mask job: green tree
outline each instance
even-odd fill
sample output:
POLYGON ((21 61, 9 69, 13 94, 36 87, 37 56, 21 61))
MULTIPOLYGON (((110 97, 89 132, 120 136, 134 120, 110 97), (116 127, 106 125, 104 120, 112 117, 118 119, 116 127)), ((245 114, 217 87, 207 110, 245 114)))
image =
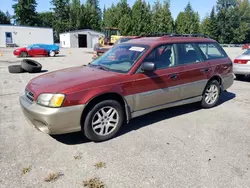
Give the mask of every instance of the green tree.
POLYGON ((101 30, 101 21, 102 15, 98 0, 87 0, 86 5, 86 11, 88 15, 88 19, 87 22, 88 26, 95 30, 101 30))
POLYGON ((37 16, 36 7, 37 5, 36 0, 14 0, 16 3, 12 6, 14 10, 14 15, 15 23, 19 24, 17 25, 35 26, 38 24, 37 21, 37 16))
POLYGON ((0 24, 10 24, 10 16, 8 12, 6 12, 6 15, 4 12, 0 11, 0 24))
POLYGON ((175 25, 176 32, 180 34, 195 34, 200 32, 200 20, 198 12, 194 12, 190 3, 188 3, 185 9, 185 11, 180 13, 177 18, 175 25))
POLYGON ((235 7, 237 3, 236 0, 217 0, 217 10, 220 11, 222 9, 227 9, 231 7, 235 7))
POLYGON ((131 34, 135 35, 148 34, 151 32, 151 18, 152 18, 150 6, 144 1, 140 0, 137 0, 133 6, 132 9, 132 18, 131 22, 133 26, 133 28, 131 34))
POLYGON ((75 30, 80 29, 81 23, 81 16, 82 18, 81 12, 82 14, 81 8, 81 4, 80 0, 72 0, 71 4, 70 5, 70 28, 71 30, 75 30))
POLYGON ((132 27, 131 16, 127 14, 126 14, 121 18, 118 28, 119 26, 121 35, 125 36, 132 35, 131 30, 132 32, 132 27))
POLYGON ((117 15, 117 5, 116 7, 113 3, 110 8, 106 9, 106 11, 104 13, 103 19, 103 23, 104 27, 118 27, 119 23, 119 21, 117 15))
POLYGON ((70 5, 69 0, 52 0, 51 3, 53 7, 52 9, 54 10, 55 18, 54 26, 55 32, 55 40, 58 41, 60 33, 68 31, 70 28, 70 5))
POLYGON ((152 32, 156 32, 154 33, 161 32, 172 33, 174 28, 173 29, 174 24, 172 16, 170 10, 170 2, 169 0, 165 0, 163 3, 163 6, 160 2, 160 0, 156 0, 153 7, 152 22, 152 32))
POLYGON ((39 26, 42 27, 48 27, 53 28, 53 25, 55 21, 55 17, 54 12, 40 12, 42 13, 38 13, 38 18, 39 26))

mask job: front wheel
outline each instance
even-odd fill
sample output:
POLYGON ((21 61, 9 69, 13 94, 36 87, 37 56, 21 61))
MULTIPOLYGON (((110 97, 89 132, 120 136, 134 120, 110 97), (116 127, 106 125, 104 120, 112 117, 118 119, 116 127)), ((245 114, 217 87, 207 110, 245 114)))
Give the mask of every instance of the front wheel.
POLYGON ((124 121, 124 112, 122 107, 120 103, 116 101, 112 100, 106 100, 99 103, 92 108, 87 115, 83 126, 83 130, 86 137, 91 140, 97 142, 104 141, 110 139, 115 136, 117 132, 118 132, 124 121))
POLYGON ((212 81, 208 83, 205 89, 201 103, 201 106, 204 108, 210 108, 214 107, 218 103, 220 96, 220 85, 217 80, 212 80, 212 81))

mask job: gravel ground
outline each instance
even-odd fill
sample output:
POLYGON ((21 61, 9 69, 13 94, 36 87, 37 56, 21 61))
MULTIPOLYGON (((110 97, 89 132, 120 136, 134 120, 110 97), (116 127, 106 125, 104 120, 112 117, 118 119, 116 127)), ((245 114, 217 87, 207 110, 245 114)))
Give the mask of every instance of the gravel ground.
MULTIPOLYGON (((80 133, 76 133, 52 137, 36 130, 26 121, 19 106, 18 97, 23 91, 29 80, 40 74, 10 74, 7 69, 8 65, 18 63, 19 59, 12 56, 12 49, 4 49, 0 50, 4 54, 0 58, 0 187, 6 188, 27 187, 58 187, 62 188, 77 187, 83 187, 83 181, 97 177, 108 187, 120 188, 151 187, 169 187, 184 188, 189 187, 196 188, 200 187, 243 188, 250 187, 250 100, 249 96, 250 86, 249 80, 241 81, 236 81, 227 93, 223 93, 220 105, 212 109, 206 110, 201 109, 195 104, 160 111, 132 120, 130 124, 124 127, 119 136, 109 141, 101 143, 88 142, 80 133), (46 182, 45 178, 51 173, 63 173, 56 181, 46 182), (94 165, 100 162, 105 163, 105 167, 97 169, 94 165)), ((52 58, 34 58, 42 64, 44 72, 84 64, 91 61, 90 50, 72 49, 62 49, 60 56, 52 58)), ((232 59, 242 53, 242 49, 231 48, 226 50, 232 59)))

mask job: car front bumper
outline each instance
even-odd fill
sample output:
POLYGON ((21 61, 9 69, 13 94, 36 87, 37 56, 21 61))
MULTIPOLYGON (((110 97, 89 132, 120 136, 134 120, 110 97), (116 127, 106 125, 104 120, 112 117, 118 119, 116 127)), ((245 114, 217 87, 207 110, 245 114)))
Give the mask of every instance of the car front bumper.
POLYGON ((240 75, 249 75, 250 73, 250 64, 238 64, 234 63, 233 67, 233 71, 236 76, 237 74, 240 75))
POLYGON ((68 107, 54 108, 50 108, 42 106, 39 105, 34 102, 32 102, 24 95, 26 94, 22 94, 19 98, 20 104, 23 112, 27 120, 37 129, 43 132, 48 134, 53 135, 68 133, 77 132, 81 130, 81 125, 80 125, 82 113, 84 109, 85 105, 80 105, 68 107))

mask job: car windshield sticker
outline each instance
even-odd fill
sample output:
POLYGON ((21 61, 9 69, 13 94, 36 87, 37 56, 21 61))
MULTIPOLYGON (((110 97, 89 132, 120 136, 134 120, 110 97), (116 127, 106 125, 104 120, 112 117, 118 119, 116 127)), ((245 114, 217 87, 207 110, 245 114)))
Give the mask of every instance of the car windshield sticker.
POLYGON ((133 51, 141 52, 146 48, 140 47, 132 47, 128 50, 133 51))

